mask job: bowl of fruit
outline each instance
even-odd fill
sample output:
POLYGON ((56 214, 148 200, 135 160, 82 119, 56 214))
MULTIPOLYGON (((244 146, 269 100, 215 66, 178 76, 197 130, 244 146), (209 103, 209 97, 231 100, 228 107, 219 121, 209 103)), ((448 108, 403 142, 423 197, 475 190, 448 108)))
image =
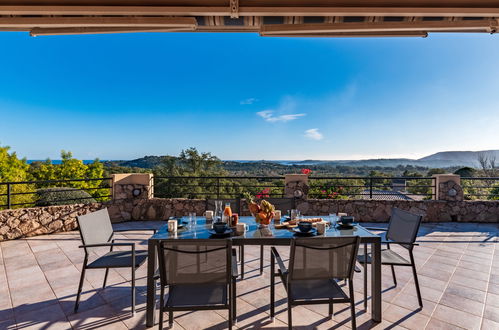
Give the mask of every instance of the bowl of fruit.
POLYGON ((255 218, 256 223, 264 226, 269 225, 272 220, 274 216, 275 207, 269 202, 263 199, 258 201, 255 201, 252 195, 248 193, 244 195, 244 196, 248 205, 249 210, 255 218))

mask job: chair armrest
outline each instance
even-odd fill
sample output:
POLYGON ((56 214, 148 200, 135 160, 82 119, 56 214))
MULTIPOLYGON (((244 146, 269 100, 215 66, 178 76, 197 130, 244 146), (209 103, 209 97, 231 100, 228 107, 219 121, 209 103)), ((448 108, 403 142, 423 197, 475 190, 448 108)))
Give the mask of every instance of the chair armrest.
POLYGON ((232 276, 233 278, 237 278, 239 274, 238 275, 237 258, 236 249, 232 249, 231 267, 232 276))
POLYGON ((133 243, 100 243, 98 244, 92 244, 80 245, 79 248, 86 248, 99 247, 103 247, 110 246, 108 247, 117 246, 131 246, 134 251, 135 249, 135 244, 133 243))
POLYGON ((284 275, 288 273, 288 271, 283 262, 278 252, 275 247, 271 247, 271 253, 274 257, 276 261, 280 271, 282 275, 284 275))
POLYGON ((404 242, 392 241, 382 241, 381 244, 397 244, 406 245, 419 246, 419 244, 417 243, 404 242))
POLYGON ((371 227, 363 227, 368 230, 382 231, 386 231, 388 230, 387 228, 371 227))
POLYGON ((119 232, 136 231, 153 231, 154 235, 156 233, 158 229, 154 228, 138 228, 134 229, 130 228, 131 229, 114 229, 113 232, 119 232))

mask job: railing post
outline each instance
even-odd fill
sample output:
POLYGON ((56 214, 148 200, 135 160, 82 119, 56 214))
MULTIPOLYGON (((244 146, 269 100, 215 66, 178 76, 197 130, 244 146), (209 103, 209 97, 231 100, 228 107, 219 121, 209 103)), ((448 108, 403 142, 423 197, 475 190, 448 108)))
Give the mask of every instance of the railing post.
POLYGON ((370 178, 369 183, 370 199, 372 199, 373 195, 373 180, 374 179, 370 178))
POLYGON ((217 178, 217 199, 220 199, 220 178, 217 178))
POLYGON ((7 209, 10 209, 11 207, 11 184, 9 183, 7 183, 7 209))

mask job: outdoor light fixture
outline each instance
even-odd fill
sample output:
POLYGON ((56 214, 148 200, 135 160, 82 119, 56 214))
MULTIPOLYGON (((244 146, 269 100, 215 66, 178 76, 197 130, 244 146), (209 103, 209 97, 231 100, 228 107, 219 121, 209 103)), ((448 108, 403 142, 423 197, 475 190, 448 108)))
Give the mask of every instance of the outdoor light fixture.
POLYGON ((141 195, 142 191, 142 189, 138 188, 136 188, 132 190, 132 195, 135 197, 137 197, 141 195))
POLYGON ((295 198, 301 198, 303 195, 303 191, 298 189, 296 190, 295 190, 293 194, 295 198))

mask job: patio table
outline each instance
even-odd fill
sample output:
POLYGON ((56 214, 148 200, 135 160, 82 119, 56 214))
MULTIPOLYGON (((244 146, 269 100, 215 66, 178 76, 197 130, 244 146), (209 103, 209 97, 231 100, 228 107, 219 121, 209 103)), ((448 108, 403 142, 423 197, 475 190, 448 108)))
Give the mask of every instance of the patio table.
MULTIPOLYGON (((210 238, 211 234, 209 232, 212 222, 203 217, 197 217, 193 231, 185 228, 178 231, 177 235, 170 234, 167 230, 167 225, 162 226, 148 241, 147 291, 146 314, 146 327, 152 327, 155 323, 156 296, 155 281, 154 276, 157 269, 157 246, 161 240, 170 239, 194 239, 192 238, 205 239, 210 238)), ((362 244, 371 244, 373 254, 371 268, 371 319, 376 322, 381 322, 382 318, 381 279, 381 237, 372 233, 360 225, 356 225, 354 229, 346 230, 342 230, 329 226, 324 235, 318 235, 313 237, 323 237, 348 236, 355 235, 359 236, 362 244)), ((233 245, 250 245, 289 246, 294 235, 294 231, 287 229, 275 229, 272 223, 266 228, 259 228, 253 217, 240 217, 239 222, 247 223, 248 227, 244 235, 232 235, 233 245)))

